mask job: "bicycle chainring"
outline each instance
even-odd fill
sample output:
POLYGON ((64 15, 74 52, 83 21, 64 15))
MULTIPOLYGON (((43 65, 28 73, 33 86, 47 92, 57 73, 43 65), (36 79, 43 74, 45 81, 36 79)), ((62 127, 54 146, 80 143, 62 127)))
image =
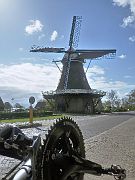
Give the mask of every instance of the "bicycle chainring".
MULTIPOLYGON (((42 168, 42 180, 61 180, 61 178, 66 170, 71 167, 70 166, 70 162, 66 161, 63 160, 61 164, 60 165, 56 164, 54 160, 56 156, 64 157, 68 156, 69 158, 74 150, 77 154, 82 157, 85 158, 85 150, 83 137, 81 132, 77 124, 71 118, 67 117, 63 117, 56 121, 48 132, 44 141, 43 151, 42 168)), ((68 176, 67 180, 83 180, 84 173, 76 173, 68 176)))

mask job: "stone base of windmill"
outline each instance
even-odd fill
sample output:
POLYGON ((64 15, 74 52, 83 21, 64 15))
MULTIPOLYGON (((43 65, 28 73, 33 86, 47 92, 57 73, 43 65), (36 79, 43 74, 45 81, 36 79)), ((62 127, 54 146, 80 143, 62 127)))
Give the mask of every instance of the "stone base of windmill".
POLYGON ((60 96, 56 98, 56 108, 58 112, 72 113, 85 114, 93 114, 94 112, 94 108, 93 99, 88 96, 83 96, 77 95, 71 96, 71 93, 70 96, 60 96))

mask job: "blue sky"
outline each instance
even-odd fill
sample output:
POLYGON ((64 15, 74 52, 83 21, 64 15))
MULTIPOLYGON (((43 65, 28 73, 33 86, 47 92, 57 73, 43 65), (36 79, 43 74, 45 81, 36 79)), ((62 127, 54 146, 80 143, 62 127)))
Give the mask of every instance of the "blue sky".
MULTIPOLYGON (((90 84, 91 88, 100 90, 109 91, 112 89, 117 91, 120 97, 124 96, 135 88, 135 17, 135 0, 82 0, 57 0, 0 0, 0 95, 4 101, 11 101, 12 97, 14 99, 12 103, 20 102, 22 104, 28 105, 28 98, 31 96, 35 96, 37 101, 42 98, 40 91, 55 90, 59 81, 60 76, 60 72, 52 62, 53 59, 57 60, 62 58, 62 55, 38 53, 30 53, 29 51, 32 45, 37 45, 46 47, 63 47, 67 49, 71 27, 72 18, 75 14, 83 17, 81 29, 78 49, 116 49, 117 53, 115 59, 103 59, 92 61, 91 65, 87 73, 87 77, 90 84)), ((84 67, 86 68, 88 60, 84 67)))

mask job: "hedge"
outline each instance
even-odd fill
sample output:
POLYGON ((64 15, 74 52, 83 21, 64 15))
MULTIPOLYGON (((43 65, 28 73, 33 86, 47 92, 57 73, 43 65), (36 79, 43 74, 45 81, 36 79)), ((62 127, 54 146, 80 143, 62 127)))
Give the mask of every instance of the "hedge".
MULTIPOLYGON (((0 112, 0 120, 3 120, 6 119, 4 120, 9 119, 18 119, 25 118, 29 118, 29 112, 27 111, 23 111, 25 112, 0 112)), ((33 111, 33 116, 36 117, 40 117, 49 116, 53 115, 53 112, 51 111, 33 111)))

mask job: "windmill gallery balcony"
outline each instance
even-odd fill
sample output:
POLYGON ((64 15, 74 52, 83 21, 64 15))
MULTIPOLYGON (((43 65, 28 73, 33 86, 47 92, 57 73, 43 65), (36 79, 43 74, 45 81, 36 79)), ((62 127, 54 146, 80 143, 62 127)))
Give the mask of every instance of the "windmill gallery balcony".
POLYGON ((85 89, 68 89, 64 90, 60 90, 52 91, 47 91, 43 92, 43 96, 49 98, 49 97, 51 98, 58 95, 65 95, 72 94, 76 95, 75 94, 77 95, 81 94, 80 95, 84 94, 85 96, 86 94, 93 97, 102 97, 106 95, 106 92, 100 90, 92 89, 87 90, 85 89))
POLYGON ((61 112, 74 113, 82 113, 91 114, 95 111, 95 107, 96 105, 99 101, 106 93, 102 91, 99 91, 95 89, 65 89, 67 90, 61 89, 63 90, 49 91, 43 92, 43 96, 48 102, 52 100, 53 98, 55 101, 55 107, 57 112, 61 112), (94 100, 95 98, 95 102, 94 100))

